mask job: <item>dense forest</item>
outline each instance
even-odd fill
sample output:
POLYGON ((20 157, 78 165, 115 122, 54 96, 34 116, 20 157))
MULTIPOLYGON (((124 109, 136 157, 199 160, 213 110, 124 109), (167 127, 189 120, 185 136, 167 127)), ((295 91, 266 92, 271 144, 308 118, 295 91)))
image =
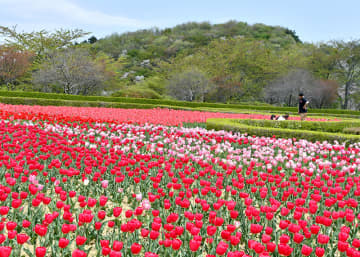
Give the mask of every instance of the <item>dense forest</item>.
POLYGON ((240 102, 266 102, 277 105, 292 106, 296 104, 298 92, 303 92, 310 98, 312 107, 328 108, 360 109, 360 42, 356 40, 345 42, 339 41, 323 42, 315 44, 302 42, 295 31, 287 28, 257 24, 250 25, 244 22, 230 21, 223 24, 198 23, 192 22, 165 29, 151 29, 112 35, 99 39, 81 30, 38 31, 30 33, 18 32, 17 28, 0 27, 0 35, 3 39, 0 48, 0 83, 4 90, 15 90, 53 92, 87 95, 109 95, 130 97, 169 98, 181 100, 231 103, 240 102))

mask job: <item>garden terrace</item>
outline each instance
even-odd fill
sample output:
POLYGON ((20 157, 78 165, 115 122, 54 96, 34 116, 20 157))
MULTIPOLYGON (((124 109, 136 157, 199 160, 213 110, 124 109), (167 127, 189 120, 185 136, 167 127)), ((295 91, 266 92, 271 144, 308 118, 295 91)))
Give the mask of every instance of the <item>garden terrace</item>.
MULTIPOLYGON (((262 103, 248 103, 232 104, 210 103, 191 102, 160 99, 130 98, 122 97, 88 96, 61 94, 57 94, 33 92, 22 92, 0 91, 0 102, 8 104, 38 105, 67 106, 84 106, 118 108, 136 108, 141 109, 164 108, 213 111, 220 112, 226 112, 259 111, 264 112, 287 113, 294 115, 298 112, 296 107, 280 107, 262 103)), ((318 115, 347 117, 351 118, 360 117, 360 111, 333 109, 315 109, 309 108, 309 115, 318 115)))

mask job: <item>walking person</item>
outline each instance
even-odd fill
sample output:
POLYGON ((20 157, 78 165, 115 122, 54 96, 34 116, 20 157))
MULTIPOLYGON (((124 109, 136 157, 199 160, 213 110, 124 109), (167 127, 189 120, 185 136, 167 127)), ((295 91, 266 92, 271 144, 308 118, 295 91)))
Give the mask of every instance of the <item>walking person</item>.
POLYGON ((298 112, 300 116, 302 122, 303 121, 306 119, 307 113, 307 109, 309 102, 306 98, 305 98, 303 93, 299 93, 299 107, 298 112))

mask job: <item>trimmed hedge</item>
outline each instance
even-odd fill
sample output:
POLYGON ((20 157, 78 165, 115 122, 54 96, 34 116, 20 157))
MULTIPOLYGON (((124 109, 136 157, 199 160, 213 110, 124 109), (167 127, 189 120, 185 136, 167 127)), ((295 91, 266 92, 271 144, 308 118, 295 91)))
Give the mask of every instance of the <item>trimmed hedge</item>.
MULTIPOLYGON (((29 98, 52 99, 70 100, 81 101, 95 101, 110 102, 133 103, 145 104, 162 105, 174 106, 183 107, 201 107, 224 108, 249 109, 249 105, 253 110, 253 106, 249 104, 251 103, 235 104, 208 103, 179 101, 162 99, 133 98, 127 97, 118 97, 96 96, 85 96, 79 95, 59 94, 51 93, 29 92, 3 91, 0 91, 0 96, 7 97, 20 97, 29 98)), ((264 104, 262 105, 256 105, 260 108, 263 108, 263 110, 267 110, 265 109, 272 106, 264 104)))
POLYGON ((111 95, 113 97, 126 97, 137 98, 156 99, 161 99, 162 97, 160 94, 153 90, 149 88, 143 87, 133 86, 120 91, 116 92, 111 95))
POLYGON ((343 129, 343 133, 347 134, 351 134, 360 135, 360 127, 352 127, 348 128, 345 128, 343 129))
POLYGON ((275 127, 266 127, 254 126, 254 124, 250 125, 246 121, 242 123, 241 120, 229 119, 221 119, 218 118, 214 119, 208 119, 206 123, 206 129, 223 130, 244 133, 251 135, 270 137, 274 136, 282 138, 290 138, 305 139, 314 142, 319 141, 323 141, 334 142, 332 141, 344 142, 348 144, 360 142, 360 135, 353 135, 341 133, 335 133, 310 130, 295 129, 275 127))
POLYGON ((63 106, 86 107, 92 107, 111 108, 134 109, 147 109, 164 108, 178 110, 193 110, 193 108, 174 106, 164 105, 146 104, 132 103, 112 102, 90 101, 80 101, 72 100, 52 99, 33 98, 15 97, 0 97, 0 103, 15 105, 27 105, 32 106, 36 105, 43 106, 63 106))
POLYGON ((102 102, 89 101, 82 101, 54 99, 29 98, 19 97, 0 97, 0 102, 5 104, 20 105, 29 105, 52 106, 64 106, 87 107, 99 107, 112 108, 135 109, 150 109, 160 107, 167 108, 171 108, 168 106, 159 106, 147 104, 127 103, 102 102))
POLYGON ((236 122, 256 127, 266 127, 286 129, 318 131, 323 132, 342 133, 345 128, 356 127, 360 127, 360 120, 356 120, 352 119, 353 120, 331 121, 328 122, 324 121, 319 122, 317 121, 303 121, 301 122, 294 120, 279 121, 273 120, 263 120, 245 119, 240 120, 233 120, 236 122))

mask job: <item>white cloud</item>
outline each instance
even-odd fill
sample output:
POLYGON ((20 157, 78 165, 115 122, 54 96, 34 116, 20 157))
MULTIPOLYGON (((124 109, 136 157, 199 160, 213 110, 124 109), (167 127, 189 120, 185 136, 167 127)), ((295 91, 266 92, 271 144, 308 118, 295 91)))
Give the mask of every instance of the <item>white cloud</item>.
POLYGON ((68 0, 58 0, 54 1, 48 0, 0 0, 0 24, 7 24, 16 22, 15 24, 23 25, 26 27, 37 27, 40 25, 46 26, 46 28, 55 26, 59 27, 68 26, 77 27, 86 26, 107 27, 112 26, 132 28, 148 27, 150 25, 141 21, 121 16, 112 15, 96 10, 90 10, 76 4, 68 0), (6 17, 6 21, 2 19, 1 16, 6 17))

